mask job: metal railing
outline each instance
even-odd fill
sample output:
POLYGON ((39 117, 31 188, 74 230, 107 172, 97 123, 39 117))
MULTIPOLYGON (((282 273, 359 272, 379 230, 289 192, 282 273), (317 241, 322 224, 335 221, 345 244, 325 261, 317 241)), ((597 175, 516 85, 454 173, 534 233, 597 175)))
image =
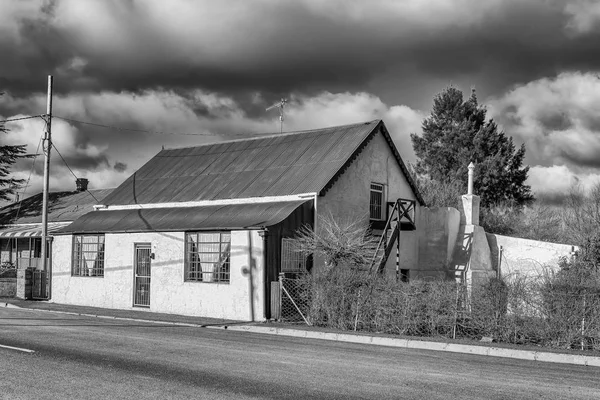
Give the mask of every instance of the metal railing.
POLYGON ((395 241, 399 239, 399 233, 403 223, 415 227, 415 206, 416 202, 412 199, 397 199, 388 215, 388 218, 382 234, 374 253, 370 264, 369 271, 373 272, 375 265, 380 269, 382 265, 386 262, 395 241), (387 233, 391 230, 391 233, 387 233))
POLYGON ((17 267, 20 268, 25 268, 42 269, 43 267, 42 258, 17 258, 17 267))

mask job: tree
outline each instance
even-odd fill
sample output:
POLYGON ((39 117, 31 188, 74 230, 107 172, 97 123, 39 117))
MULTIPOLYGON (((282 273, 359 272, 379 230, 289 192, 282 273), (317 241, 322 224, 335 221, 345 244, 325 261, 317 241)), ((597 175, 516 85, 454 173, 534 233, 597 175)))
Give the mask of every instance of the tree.
POLYGON ((530 187, 524 183, 527 178, 529 167, 523 165, 525 150, 524 144, 516 150, 512 138, 499 130, 495 121, 486 119, 487 110, 479 104, 474 90, 468 100, 464 101, 462 91, 450 86, 435 97, 432 112, 422 123, 423 135, 411 134, 414 150, 417 157, 416 172, 438 182, 451 181, 459 181, 466 192, 468 165, 472 161, 476 166, 474 185, 475 194, 479 195, 484 206, 497 203, 508 202, 522 205, 533 200, 530 187))
MULTIPOLYGON (((15 179, 11 176, 10 171, 13 164, 20 158, 27 158, 31 156, 26 155, 26 145, 2 145, 0 148, 0 200, 11 200, 10 197, 15 192, 18 187, 24 183, 24 179, 15 179)), ((0 123, 0 133, 5 133, 8 131, 4 123, 0 123)))

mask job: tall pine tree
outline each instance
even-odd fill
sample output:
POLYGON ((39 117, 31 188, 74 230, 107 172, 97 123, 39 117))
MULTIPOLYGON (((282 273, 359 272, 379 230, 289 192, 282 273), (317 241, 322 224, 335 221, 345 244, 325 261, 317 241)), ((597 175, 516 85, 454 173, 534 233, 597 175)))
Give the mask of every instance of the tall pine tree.
POLYGON ((529 166, 522 167, 525 151, 524 144, 517 150, 511 137, 505 135, 493 120, 486 120, 486 109, 478 104, 474 89, 469 99, 464 101, 462 91, 450 86, 435 97, 432 112, 422 123, 423 135, 411 134, 414 150, 417 157, 416 172, 436 181, 460 181, 466 191, 468 164, 472 161, 476 166, 474 185, 475 194, 480 195, 483 206, 503 202, 509 202, 521 205, 533 200, 530 188, 526 183, 529 166))
MULTIPOLYGON (((26 154, 26 145, 0 145, 0 200, 4 200, 6 201, 11 200, 10 196, 16 191, 18 187, 24 183, 24 180, 20 179, 15 179, 11 176, 10 171, 12 166, 18 159, 32 157, 27 155, 26 154)), ((7 131, 5 124, 0 123, 0 133, 6 133, 7 131)), ((0 97, 2 94, 0 91, 0 97)))

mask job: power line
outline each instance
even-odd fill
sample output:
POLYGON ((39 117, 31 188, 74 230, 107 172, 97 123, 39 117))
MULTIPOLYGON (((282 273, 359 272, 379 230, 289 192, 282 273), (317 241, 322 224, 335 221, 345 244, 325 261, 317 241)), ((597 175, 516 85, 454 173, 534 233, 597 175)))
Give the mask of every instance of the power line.
POLYGON ((0 124, 8 122, 12 122, 17 121, 31 119, 40 117, 40 118, 44 116, 42 115, 33 115, 35 116, 31 116, 15 118, 0 120, 0 124))
POLYGON ((69 122, 94 126, 109 129, 120 131, 127 131, 145 133, 163 135, 173 135, 196 136, 217 136, 216 134, 210 133, 180 133, 150 130, 134 128, 120 127, 102 124, 84 121, 67 118, 54 115, 53 114, 53 118, 57 118, 69 122))
MULTIPOLYGON (((76 179, 76 180, 79 179, 75 174, 57 148, 53 143, 52 146, 55 150, 71 173, 76 179)), ((86 190, 94 199, 97 203, 101 203, 100 202, 87 188, 86 190)))

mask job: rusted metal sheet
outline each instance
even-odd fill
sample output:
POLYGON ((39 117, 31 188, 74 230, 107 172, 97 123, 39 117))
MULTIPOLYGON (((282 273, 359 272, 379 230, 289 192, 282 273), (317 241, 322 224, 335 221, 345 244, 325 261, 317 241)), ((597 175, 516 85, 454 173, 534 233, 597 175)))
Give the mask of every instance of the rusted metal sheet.
POLYGON ((163 150, 141 168, 105 199, 104 204, 110 205, 176 202, 286 195, 321 191, 353 154, 377 127, 380 120, 364 123, 258 138, 188 148, 163 150))
POLYGON ((127 210, 97 211, 86 214, 70 225, 56 232, 56 234, 83 233, 130 232, 171 231, 214 230, 229 230, 266 227, 274 225, 282 221, 303 204, 312 200, 296 200, 296 201, 218 205, 196 207, 159 208, 127 210))

